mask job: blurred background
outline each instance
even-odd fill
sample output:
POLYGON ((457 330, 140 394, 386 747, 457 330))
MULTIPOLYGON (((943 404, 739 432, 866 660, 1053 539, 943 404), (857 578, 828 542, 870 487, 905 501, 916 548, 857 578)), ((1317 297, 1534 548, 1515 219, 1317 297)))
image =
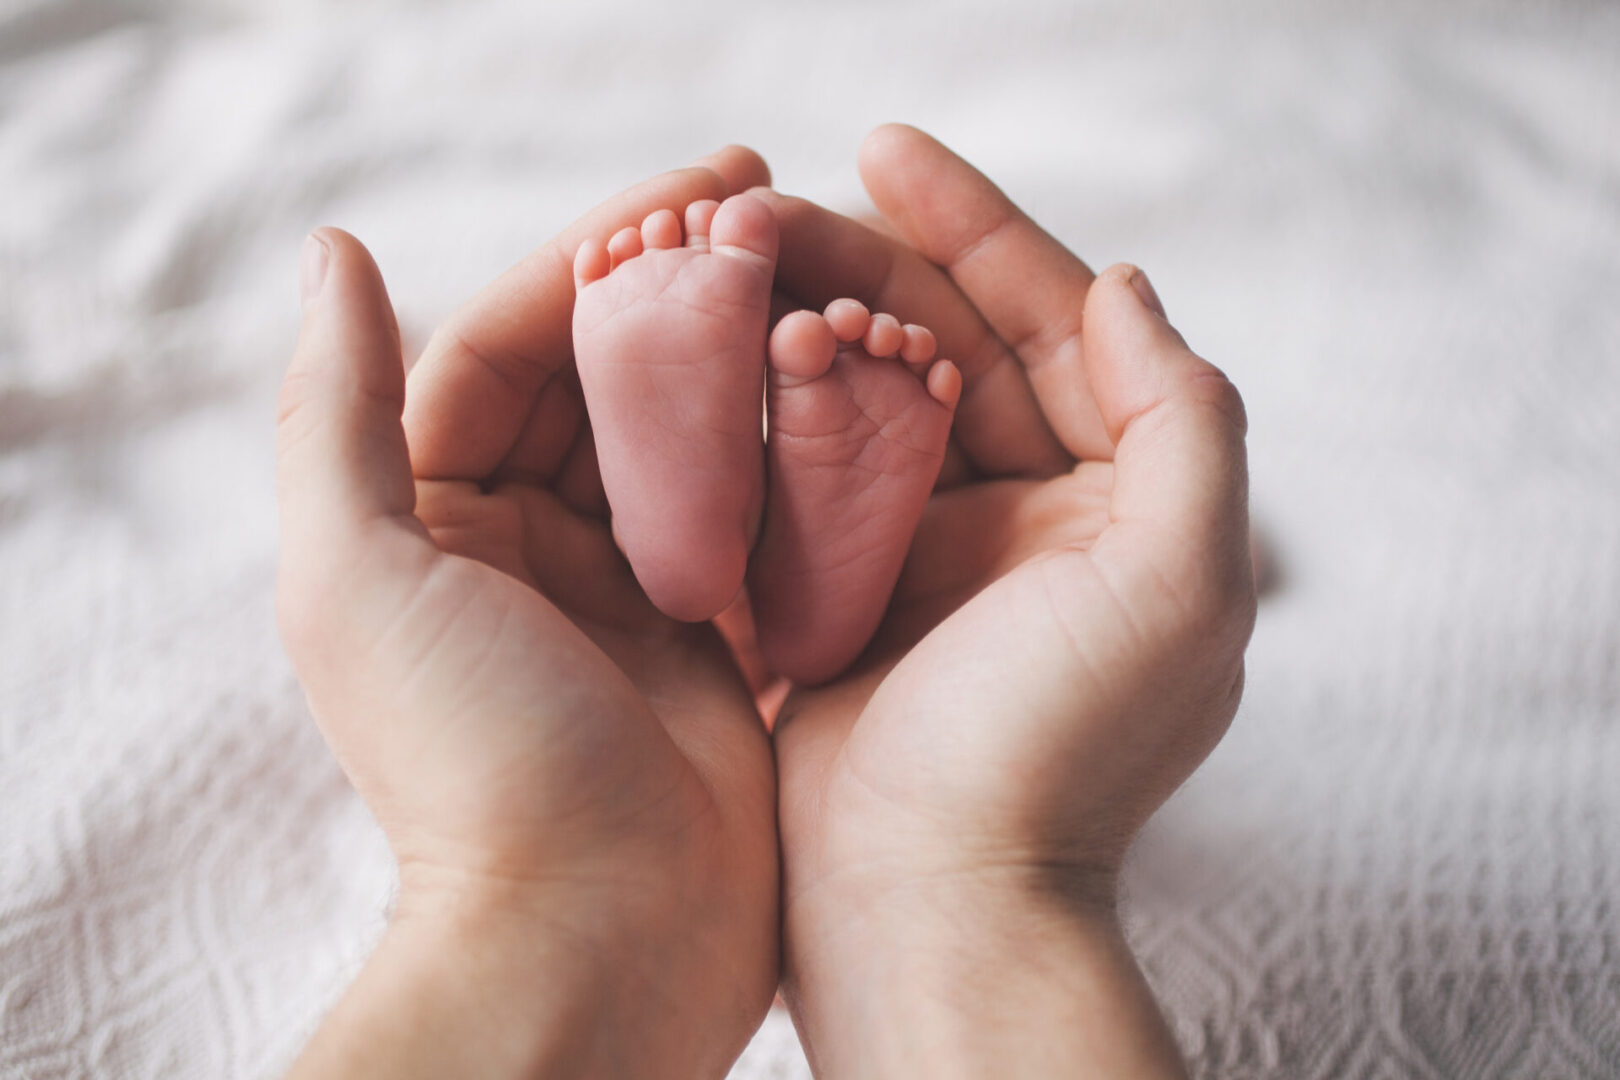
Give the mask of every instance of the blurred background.
MULTIPOLYGON (((0 1077, 274 1077, 360 964, 386 919, 392 869, 379 835, 322 746, 276 639, 270 605, 276 549, 271 427, 275 391, 296 330, 298 244, 311 226, 336 223, 372 246, 412 346, 478 287, 601 198, 730 141, 760 149, 782 189, 849 211, 865 205, 853 162, 861 135, 888 119, 918 124, 961 152, 1096 268, 1124 258, 1145 266, 1191 345, 1230 372, 1250 404, 1254 512, 1276 570, 1252 646, 1248 695, 1228 739, 1140 840, 1126 877, 1125 917, 1197 1077, 1620 1077, 1620 6, 1596 3, 1180 2, 551 4, 504 0, 396 4, 182 0, 0 0, 0 1077)), ((786 1016, 774 1012, 734 1072, 740 1078, 809 1076, 786 1016)))

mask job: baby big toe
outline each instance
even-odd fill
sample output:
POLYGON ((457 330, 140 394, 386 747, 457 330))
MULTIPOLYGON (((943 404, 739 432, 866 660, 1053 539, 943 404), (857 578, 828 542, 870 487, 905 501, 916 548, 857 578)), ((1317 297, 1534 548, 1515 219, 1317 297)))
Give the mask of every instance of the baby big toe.
POLYGON ((778 251, 778 229, 774 214, 762 201, 752 196, 744 194, 730 197, 715 212, 709 232, 711 251, 747 259, 773 269, 778 251))
POLYGON ((772 370, 792 382, 813 379, 825 374, 832 364, 836 354, 837 344, 833 329, 826 318, 811 311, 796 311, 784 317, 772 332, 768 345, 768 356, 772 370))

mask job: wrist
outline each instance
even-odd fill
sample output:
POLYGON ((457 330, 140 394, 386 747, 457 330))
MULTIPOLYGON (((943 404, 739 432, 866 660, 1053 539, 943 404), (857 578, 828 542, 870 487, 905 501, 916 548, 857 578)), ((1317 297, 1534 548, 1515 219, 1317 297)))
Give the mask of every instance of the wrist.
POLYGON ((918 877, 896 887, 838 898, 833 889, 806 895, 785 910, 786 969, 784 991, 818 1078, 925 1076, 943 1077, 1185 1077, 1183 1061, 1120 931, 1112 905, 1112 881, 1087 881, 1080 891, 1059 891, 1024 871, 918 877))
POLYGON ((663 917, 647 902, 630 912, 621 889, 593 889, 572 881, 549 886, 478 878, 407 864, 391 925, 358 977, 326 1020, 291 1074, 291 1080, 344 1076, 524 1078, 722 1076, 753 1027, 733 1038, 716 1031, 706 1008, 704 974, 692 971, 676 916, 663 917))
POLYGON ((416 1076, 475 1075, 497 1078, 586 1076, 595 1046, 612 1039, 611 996, 601 984, 601 972, 576 942, 515 909, 469 897, 419 894, 405 888, 385 935, 352 985, 330 1013, 293 1070, 291 1080, 333 1076, 416 1076))

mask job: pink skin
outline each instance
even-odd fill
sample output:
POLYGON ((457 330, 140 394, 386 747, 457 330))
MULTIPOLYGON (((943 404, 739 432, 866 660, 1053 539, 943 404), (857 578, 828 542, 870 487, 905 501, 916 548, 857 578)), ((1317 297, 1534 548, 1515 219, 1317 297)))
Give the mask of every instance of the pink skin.
POLYGON ((940 470, 962 376, 950 361, 934 361, 934 334, 883 314, 872 316, 857 300, 843 299, 832 302, 823 316, 805 310, 785 316, 769 338, 767 497, 760 541, 749 569, 748 584, 760 650, 771 670, 804 685, 825 681, 845 669, 861 653, 883 616, 919 519, 940 470))
POLYGON ((718 615, 739 593, 765 496, 761 412, 770 299, 778 242, 775 218, 763 202, 741 194, 719 204, 708 200, 687 206, 684 231, 674 212, 661 210, 607 240, 587 239, 575 254, 574 348, 616 537, 645 593, 667 616, 692 622, 718 615))

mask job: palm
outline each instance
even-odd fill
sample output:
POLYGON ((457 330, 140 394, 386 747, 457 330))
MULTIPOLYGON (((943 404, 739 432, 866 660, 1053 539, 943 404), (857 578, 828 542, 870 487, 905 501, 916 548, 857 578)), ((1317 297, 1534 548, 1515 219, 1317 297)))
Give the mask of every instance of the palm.
POLYGON ((487 902, 561 928, 595 963, 620 965, 625 1011, 673 1017, 676 1027, 714 1033, 685 1047, 704 1072, 733 1057, 771 998, 778 970, 775 780, 769 743, 746 687, 713 629, 675 624, 652 609, 614 548, 572 359, 570 254, 583 234, 606 234, 661 207, 683 207, 762 179, 763 163, 746 151, 723 151, 712 167, 675 171, 610 200, 471 301, 432 339, 405 386, 393 313, 374 263, 354 239, 329 230, 321 246, 332 264, 283 389, 280 441, 284 554, 278 600, 287 645, 330 744, 386 832, 400 862, 403 896, 487 902), (682 972, 683 997, 671 1002, 659 990, 671 970, 682 972))
POLYGON ((833 684, 789 694, 776 727, 788 951, 810 913, 946 873, 1010 870, 1060 875, 1062 887, 1110 895, 1114 871, 1134 830, 1207 751, 1229 720, 1240 683, 1248 570, 1236 521, 1211 542, 1184 544, 1204 503, 1240 494, 1243 472, 1224 457, 1201 462, 1174 443, 1193 429, 1215 431, 1226 446, 1236 414, 1229 385, 1165 329, 1155 349, 1174 348, 1196 388, 1171 410, 1151 411, 1166 383, 1116 359, 1146 342, 1111 336, 1132 288, 1119 276, 1095 294, 1090 269, 1036 227, 970 166, 921 133, 892 127, 875 133, 863 150, 863 177, 899 241, 795 199, 775 200, 783 231, 782 288, 810 306, 846 293, 935 328, 944 354, 963 366, 964 392, 940 485, 923 517, 885 622, 856 668, 833 684), (831 886, 832 903, 803 903, 815 890, 831 886))
POLYGON ((973 483, 937 493, 925 513, 891 609, 874 644, 876 657, 897 657, 922 642, 939 623, 970 599, 1036 555, 1061 549, 1080 553, 1090 548, 1106 526, 1112 469, 1106 462, 1079 464, 1071 472, 1049 480, 1002 480, 973 483))
MULTIPOLYGON (((768 740, 748 689, 714 629, 678 623, 658 613, 637 584, 603 520, 590 437, 570 364, 541 371, 536 406, 555 438, 540 446, 518 444, 481 480, 417 480, 416 514, 433 539, 446 574, 463 580, 442 589, 442 602, 411 607, 432 650, 394 649, 409 667, 398 673, 427 729, 436 732, 438 799, 414 801, 415 830, 392 830, 403 862, 418 850, 434 866, 469 858, 509 879, 547 881, 564 865, 570 882, 593 893, 590 926, 634 926, 677 952, 642 950, 630 959, 648 985, 657 986, 671 967, 685 973, 690 1024, 739 1024, 736 1039, 768 1001, 777 977, 777 886, 774 767, 768 740), (428 668, 443 674, 444 693, 425 700, 428 668), (443 735, 445 715, 459 717, 454 734, 443 735)), ((419 474, 432 459, 430 436, 424 454, 412 453, 419 474)))
MULTIPOLYGON (((557 853, 556 820, 571 820, 570 842, 588 847, 596 859, 623 853, 643 874, 698 853, 760 849, 759 839, 726 835, 745 822, 769 821, 770 765, 768 750, 745 686, 709 630, 672 623, 653 610, 618 557, 605 525, 574 511, 542 485, 508 482, 487 493, 473 483, 420 482, 417 513, 440 549, 418 601, 387 632, 396 640, 430 643, 419 649, 393 650, 400 668, 387 681, 403 690, 393 708, 402 717, 421 717, 422 751, 439 759, 434 799, 411 802, 413 819, 399 841, 435 860, 447 852, 516 874, 543 873, 557 853), (689 757, 695 719, 702 718, 702 759, 689 757), (452 733, 436 720, 448 711, 461 719, 452 733)), ((397 722, 389 737, 416 726, 397 722)))
MULTIPOLYGON (((1020 831, 1043 807, 1104 785, 1087 782, 1086 767, 1113 768, 1116 762, 1096 748, 1115 739, 1107 707, 1120 690, 1106 681, 1102 644, 1121 629, 1116 603, 1097 575, 1089 552, 1107 526, 1112 467, 1090 462, 1050 481, 1004 480, 969 484, 936 494, 923 518, 889 612, 870 648, 853 670, 832 684, 793 692, 777 720, 783 844, 792 852, 783 904, 844 874, 890 879, 971 866, 941 866, 940 854, 1030 846, 1020 831), (1028 678, 1031 670, 1081 671, 1056 693, 1028 678)), ((1070 806, 1066 815, 1085 820, 1097 808, 1070 806)), ((1042 858, 1064 859, 1075 838, 1042 858)), ((882 887, 880 879, 849 884, 882 887)))
MULTIPOLYGON (((763 164, 749 152, 725 151, 706 168, 669 173, 606 202, 481 293, 435 335, 411 376, 403 418, 417 490, 416 514, 468 588, 422 613, 456 688, 450 706, 483 701, 503 737, 466 741, 466 754, 489 758, 467 762, 469 789, 492 815, 480 827, 528 851, 556 843, 556 820, 572 822, 566 833, 614 865, 665 872, 673 878, 732 886, 759 914, 743 924, 769 920, 775 867, 772 803, 775 785, 769 747, 746 689, 714 631, 668 621, 648 603, 613 544, 590 430, 571 357, 572 253, 583 236, 609 234, 657 208, 718 196, 763 176, 763 164), (479 596, 481 608, 456 609, 466 595, 479 596)), ((440 830, 455 819, 440 815, 430 825, 440 830)))

